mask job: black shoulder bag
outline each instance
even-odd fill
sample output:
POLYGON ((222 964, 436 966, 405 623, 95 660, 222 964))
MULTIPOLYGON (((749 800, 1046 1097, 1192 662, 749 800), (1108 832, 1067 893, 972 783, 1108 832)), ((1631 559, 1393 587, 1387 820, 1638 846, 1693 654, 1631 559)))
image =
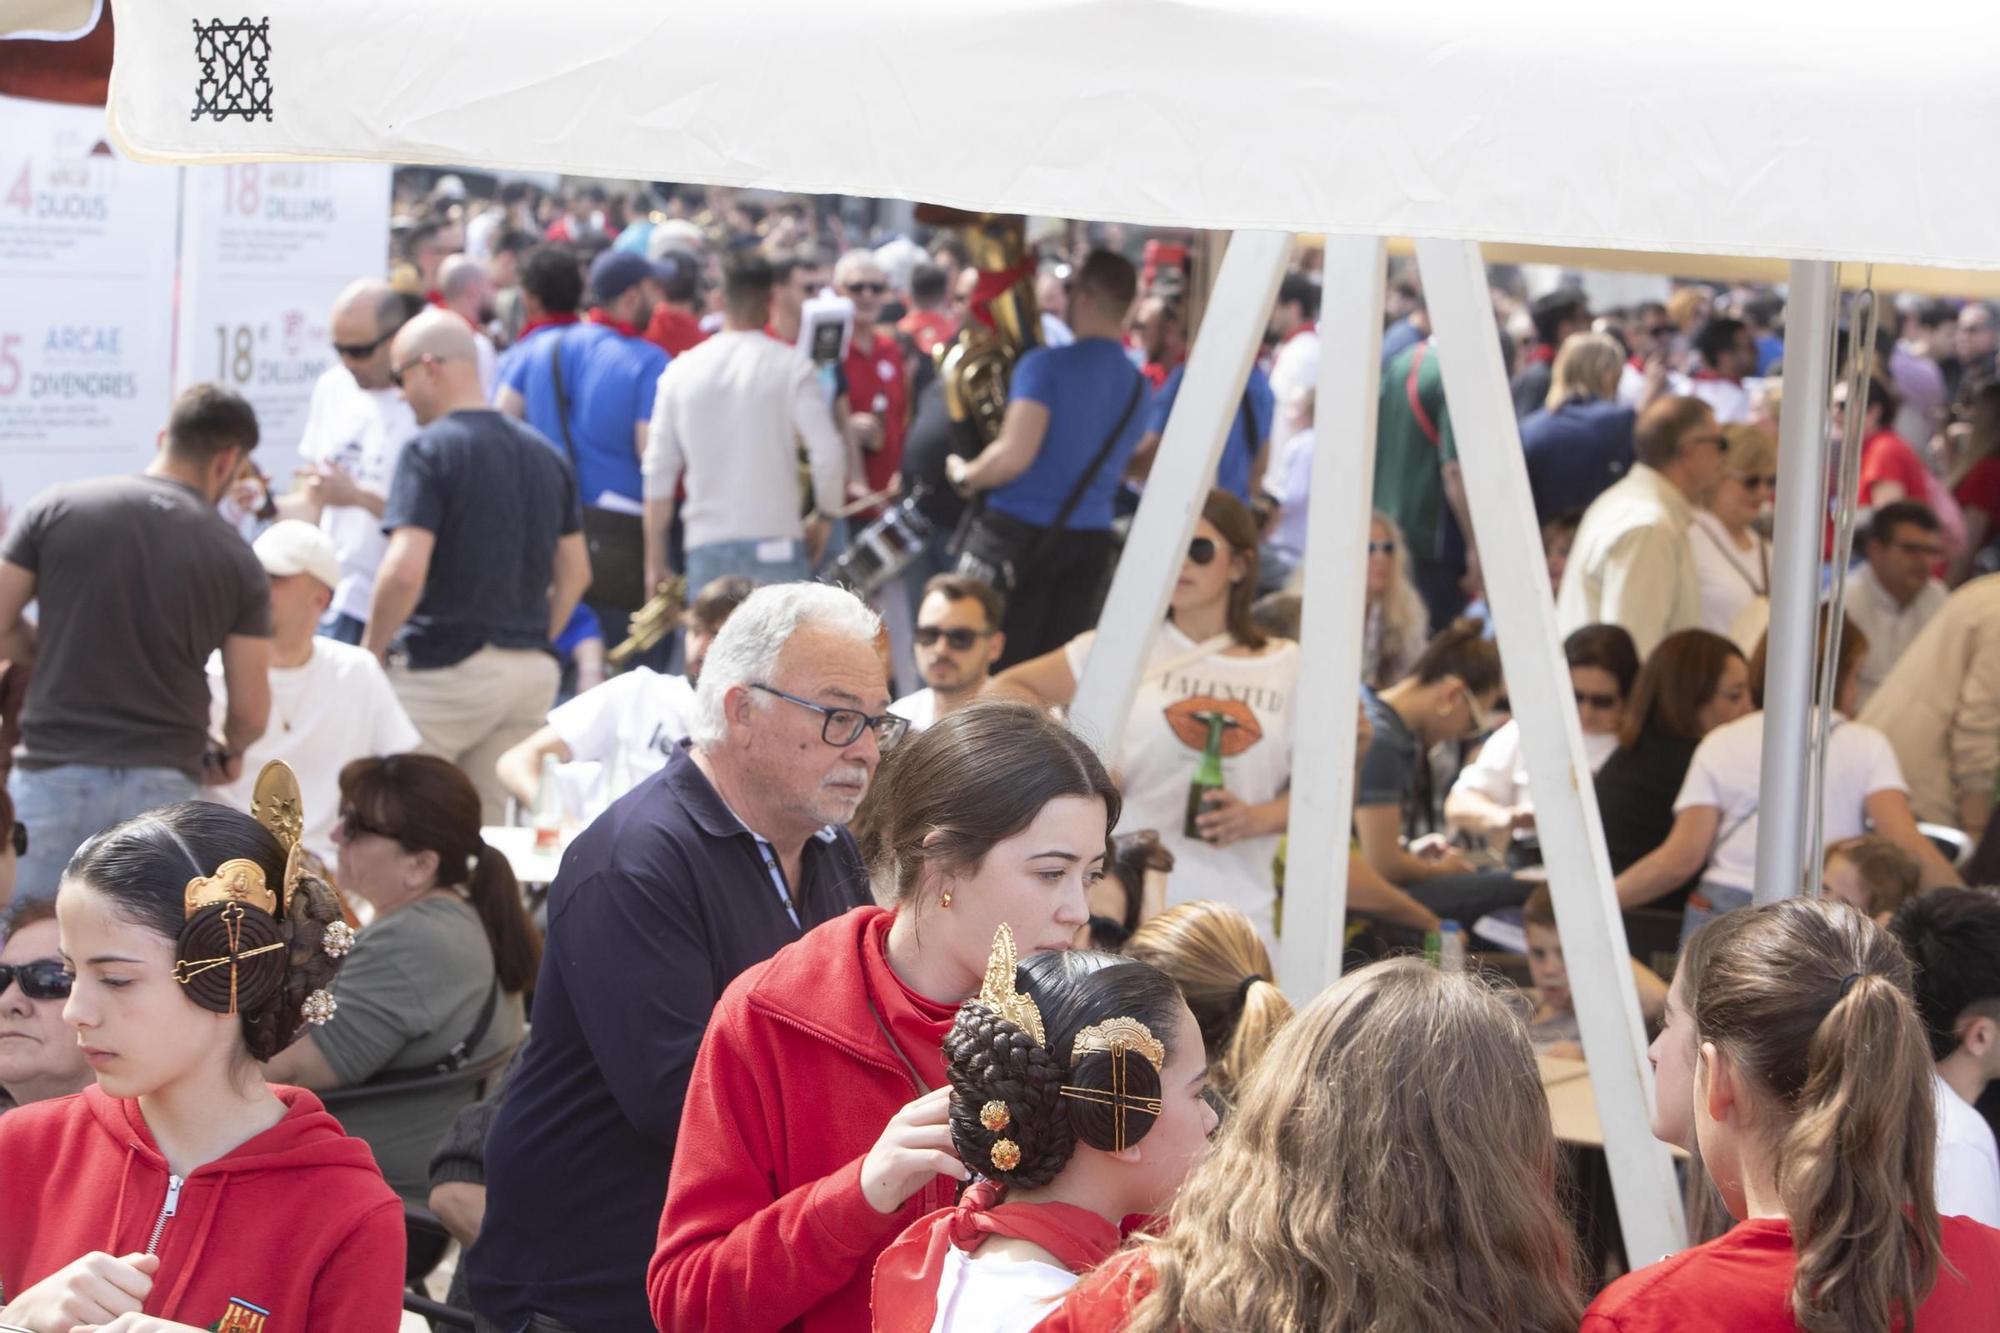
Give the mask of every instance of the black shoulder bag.
MULTIPOLYGON (((582 505, 583 531, 591 565, 592 581, 583 597, 586 602, 634 612, 648 601, 644 584, 644 526, 640 516, 600 507, 585 501, 582 505)), ((570 427, 570 402, 564 386, 563 355, 567 340, 567 333, 552 338, 551 370, 564 448, 581 492, 581 473, 570 427)), ((622 633, 622 627, 605 626, 608 634, 622 633)))
POLYGON ((1005 595, 1014 592, 1023 576, 1044 561, 1090 487, 1097 480, 1142 399, 1146 383, 1144 377, 1135 373, 1135 383, 1125 408, 1097 450, 1088 468, 1076 479, 1049 527, 1039 528, 992 509, 985 502, 985 492, 968 523, 960 547, 957 572, 983 581, 1005 595))

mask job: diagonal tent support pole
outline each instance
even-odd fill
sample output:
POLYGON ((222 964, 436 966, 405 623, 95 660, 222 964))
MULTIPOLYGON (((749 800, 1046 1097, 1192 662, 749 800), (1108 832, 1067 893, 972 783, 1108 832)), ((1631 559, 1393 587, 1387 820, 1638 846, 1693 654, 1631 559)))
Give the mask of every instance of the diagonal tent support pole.
POLYGON ((1328 235, 1326 240, 1313 464, 1303 585, 1301 655, 1307 665, 1297 692, 1279 980, 1294 1004, 1302 1004, 1339 976, 1345 939, 1349 835, 1354 794, 1357 692, 1335 683, 1361 681, 1367 560, 1374 473, 1376 426, 1382 376, 1380 353, 1387 250, 1383 238, 1328 235))
POLYGON ((1486 270, 1478 243, 1419 239, 1416 247, 1439 357, 1514 716, 1518 720, 1542 849, 1554 901, 1627 1254, 1634 1269, 1686 1245, 1685 1225, 1671 1156, 1649 1131, 1653 1086, 1623 923, 1616 906, 1603 834, 1565 659, 1554 629, 1554 611, 1514 409, 1495 332, 1486 270))
POLYGON ((1292 245, 1289 233, 1234 232, 1209 300, 1200 334, 1190 351, 1182 386, 1162 439, 1097 627, 1097 634, 1071 709, 1072 722, 1114 768, 1143 665, 1161 622, 1248 379, 1292 245))
POLYGON ((1765 904, 1796 895, 1806 883, 1804 858, 1810 855, 1815 885, 1820 850, 1802 847, 1808 787, 1809 730, 1816 670, 1820 564, 1826 509, 1822 470, 1832 371, 1832 320, 1838 296, 1836 265, 1824 261, 1793 262, 1786 305, 1785 410, 1782 416, 1772 564, 1754 903, 1765 904))

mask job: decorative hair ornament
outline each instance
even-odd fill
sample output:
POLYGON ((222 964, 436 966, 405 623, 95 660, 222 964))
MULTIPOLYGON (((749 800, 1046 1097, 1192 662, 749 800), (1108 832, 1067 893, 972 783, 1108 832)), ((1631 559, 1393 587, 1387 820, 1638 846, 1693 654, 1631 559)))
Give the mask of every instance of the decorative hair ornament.
POLYGON ((325 926, 322 941, 322 948, 329 957, 342 958, 352 950, 356 936, 355 931, 345 920, 337 919, 325 926))
POLYGON ((1046 1047, 1047 1041, 1043 1019, 1033 998, 1016 990, 1017 956, 1012 928, 1004 922, 997 929, 982 985, 976 1001, 1029 1033, 1037 1044, 1046 1047))
POLYGON ((979 1114, 980 1123, 989 1132, 998 1133, 1006 1129, 1011 1122, 1011 1113, 1006 1103, 998 1098, 984 1103, 979 1114))
POLYGON ((191 918, 205 907, 232 904, 250 904, 275 917, 279 906, 278 898, 268 887, 263 869, 255 861, 239 858, 223 862, 213 874, 190 879, 184 891, 184 918, 191 918))
POLYGON ((1003 1171, 1013 1171, 1021 1162, 1021 1149, 1012 1139, 1001 1138, 994 1143, 989 1154, 991 1162, 996 1169, 1003 1171))
POLYGON ((301 1008, 301 1015, 304 1021, 314 1026, 322 1026, 332 1019, 337 1010, 337 1003, 333 995, 325 989, 317 989, 307 996, 301 1008))
POLYGON ((262 769, 255 785, 251 807, 251 814, 268 829, 286 850, 287 856, 283 884, 272 913, 282 918, 288 910, 291 897, 303 872, 306 853, 302 843, 303 819, 302 797, 295 772, 283 761, 271 761, 262 769))
MULTIPOLYGON (((1099 1052, 1109 1053, 1111 1063, 1109 1088, 1064 1084, 1058 1090, 1063 1097, 1113 1108, 1113 1151, 1122 1152, 1134 1138, 1128 1134, 1127 1114, 1136 1111, 1155 1118, 1162 1114, 1162 1099, 1157 1095, 1150 1095, 1144 1084, 1149 1083, 1156 1094, 1159 1074, 1165 1062, 1164 1046, 1141 1021, 1122 1015, 1085 1028, 1073 1039, 1070 1066, 1073 1071, 1084 1056, 1099 1052), (1150 1064, 1153 1076, 1135 1090, 1128 1069, 1128 1055, 1135 1051, 1150 1064)), ((1140 1131, 1139 1138, 1152 1123, 1149 1119, 1140 1131)))
MULTIPOLYGON (((203 975, 223 966, 229 967, 227 1007, 220 1011, 233 1016, 239 1009, 239 964, 243 960, 285 948, 282 940, 244 949, 244 929, 249 919, 248 910, 241 901, 225 901, 220 905, 218 918, 225 933, 226 952, 216 957, 178 960, 172 970, 176 981, 185 987, 203 975)), ((227 870, 231 865, 252 864, 247 862, 230 862, 221 869, 227 870)))

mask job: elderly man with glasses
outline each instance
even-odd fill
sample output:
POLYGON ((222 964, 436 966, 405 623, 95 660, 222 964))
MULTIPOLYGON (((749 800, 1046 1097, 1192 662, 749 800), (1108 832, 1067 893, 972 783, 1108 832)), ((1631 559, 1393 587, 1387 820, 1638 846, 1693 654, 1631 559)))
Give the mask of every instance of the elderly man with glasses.
POLYGON ((904 736, 908 720, 891 715, 874 614, 843 589, 791 582, 758 589, 728 618, 709 650, 698 685, 691 739, 656 773, 610 807, 571 846, 549 895, 547 940, 530 1043, 503 1096, 487 1145, 487 1199, 482 1230, 468 1260, 473 1308, 501 1328, 601 1329, 649 1327, 645 1289, 689 1078, 710 1012, 731 980, 815 926, 869 901, 868 881, 854 840, 844 827, 865 795, 882 754, 904 736))

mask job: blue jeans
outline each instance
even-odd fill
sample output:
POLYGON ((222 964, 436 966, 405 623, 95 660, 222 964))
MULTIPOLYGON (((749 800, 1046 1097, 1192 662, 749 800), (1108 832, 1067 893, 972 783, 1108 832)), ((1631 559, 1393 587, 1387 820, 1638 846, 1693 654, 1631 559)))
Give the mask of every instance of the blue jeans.
POLYGON ((747 576, 760 585, 807 580, 810 574, 802 542, 790 538, 720 542, 691 547, 687 550, 685 567, 688 601, 692 601, 715 578, 738 574, 747 576), (775 551, 781 545, 786 553, 766 558, 765 548, 775 551))
POLYGON ((62 765, 44 769, 29 769, 16 765, 11 772, 8 785, 18 819, 29 831, 29 853, 21 859, 18 872, 17 897, 48 899, 54 897, 62 871, 79 846, 100 831, 150 809, 199 798, 202 788, 197 780, 179 769, 151 767, 139 768, 62 765))
POLYGON ((1693 934, 1709 922, 1724 914, 1751 905, 1753 898, 1751 891, 1725 885, 1704 881, 1690 894, 1684 907, 1680 943, 1684 947, 1693 934))
POLYGON ((359 646, 363 641, 367 623, 356 617, 343 613, 333 613, 321 622, 317 632, 321 636, 340 643, 359 646))

